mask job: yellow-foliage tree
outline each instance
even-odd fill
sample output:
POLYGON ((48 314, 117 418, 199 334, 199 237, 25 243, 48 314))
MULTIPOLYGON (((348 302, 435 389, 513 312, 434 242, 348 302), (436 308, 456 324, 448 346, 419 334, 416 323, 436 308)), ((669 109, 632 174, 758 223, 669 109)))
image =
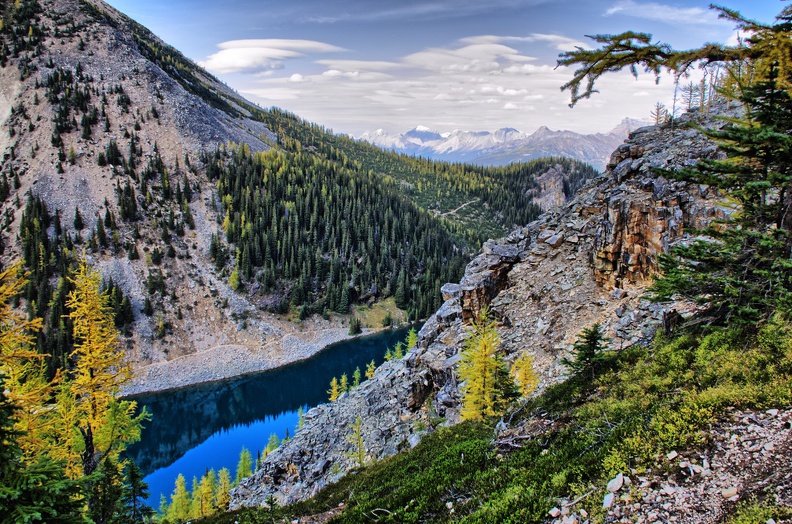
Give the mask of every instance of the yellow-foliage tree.
POLYGON ((230 501, 230 491, 232 486, 230 474, 229 470, 226 468, 222 468, 219 473, 215 496, 215 502, 218 509, 221 513, 227 511, 230 501))
POLYGON ((336 400, 342 392, 339 386, 338 380, 336 377, 332 377, 330 385, 330 388, 327 393, 331 402, 336 400))
POLYGON ((69 316, 72 320, 75 348, 70 357, 77 363, 69 379, 60 384, 57 397, 58 413, 58 427, 54 448, 55 454, 67 461, 69 474, 75 478, 82 475, 90 475, 107 456, 115 461, 127 445, 139 440, 142 423, 149 415, 145 412, 135 416, 136 402, 118 400, 117 396, 121 388, 131 377, 130 369, 117 342, 118 334, 114 324, 113 313, 106 294, 100 292, 101 276, 82 260, 71 280, 75 288, 66 304, 70 311, 69 316))
POLYGON ((480 421, 493 416, 500 410, 505 407, 505 403, 515 397, 514 383, 509 375, 504 362, 497 352, 500 341, 494 322, 490 319, 488 310, 484 307, 476 321, 463 351, 458 371, 459 377, 463 381, 461 417, 465 420, 480 421))
POLYGON ((531 355, 525 352, 515 361, 512 367, 512 374, 520 389, 522 396, 526 397, 535 390, 539 383, 539 378, 533 368, 533 359, 531 355))
POLYGON ((47 382, 44 371, 45 367, 44 358, 48 355, 42 355, 36 352, 34 346, 35 333, 41 329, 41 319, 30 320, 13 309, 10 304, 14 298, 20 295, 27 282, 18 263, 0 273, 0 371, 6 378, 5 387, 8 391, 8 397, 17 407, 15 430, 20 432, 17 442, 26 457, 31 457, 41 452, 45 447, 44 440, 52 417, 47 406, 52 394, 53 383, 47 382))

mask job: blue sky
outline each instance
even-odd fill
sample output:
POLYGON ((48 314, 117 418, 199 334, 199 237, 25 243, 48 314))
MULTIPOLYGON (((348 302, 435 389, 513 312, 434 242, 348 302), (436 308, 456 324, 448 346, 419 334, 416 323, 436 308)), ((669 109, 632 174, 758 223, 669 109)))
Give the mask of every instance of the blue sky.
MULTIPOLYGON (((725 42, 736 39, 733 25, 718 19, 705 0, 380 0, 211 0, 109 0, 110 4, 144 25, 245 96, 264 107, 278 106, 337 131, 356 135, 380 128, 396 134, 421 124, 445 133, 454 130, 492 130, 508 126, 530 133, 540 126, 584 132, 608 131, 624 117, 646 118, 657 100, 671 105, 674 79, 665 76, 657 86, 650 75, 643 75, 636 81, 626 73, 608 76, 600 83, 601 93, 569 109, 568 94, 558 90, 571 76, 570 70, 554 68, 558 53, 586 43, 585 34, 616 33, 630 29, 645 32, 680 49, 698 46, 709 41, 725 42)), ((784 4, 776 0, 736 0, 725 4, 756 20, 771 22, 784 4)))

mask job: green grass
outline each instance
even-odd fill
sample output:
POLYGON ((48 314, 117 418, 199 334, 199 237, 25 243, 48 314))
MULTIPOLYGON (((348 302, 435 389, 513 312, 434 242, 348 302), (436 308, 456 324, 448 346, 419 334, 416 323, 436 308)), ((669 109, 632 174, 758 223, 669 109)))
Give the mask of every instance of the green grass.
MULTIPOLYGON (((519 523, 543 521, 558 497, 574 497, 588 492, 593 485, 602 490, 607 479, 617 472, 661 467, 657 459, 671 449, 684 450, 705 444, 709 426, 730 407, 764 409, 792 404, 792 329, 787 322, 770 322, 758 334, 749 336, 733 331, 720 331, 705 335, 684 335, 671 339, 658 338, 650 347, 633 347, 608 357, 595 381, 577 377, 551 388, 522 407, 513 417, 512 425, 531 422, 531 416, 541 413, 544 419, 553 422, 553 430, 521 442, 522 448, 500 452, 493 444, 493 424, 466 424, 440 429, 423 440, 416 448, 350 474, 309 501, 276 511, 250 510, 222 516, 210 522, 270 522, 261 520, 316 514, 345 503, 345 511, 330 522, 337 523, 376 522, 389 523, 446 522, 485 523, 519 523)), ((599 492, 582 502, 596 523, 602 521, 599 492)), ((750 515, 768 513, 767 506, 746 507, 735 514, 733 522, 752 522, 750 515)), ((785 515, 786 509, 771 508, 771 515, 785 515)))

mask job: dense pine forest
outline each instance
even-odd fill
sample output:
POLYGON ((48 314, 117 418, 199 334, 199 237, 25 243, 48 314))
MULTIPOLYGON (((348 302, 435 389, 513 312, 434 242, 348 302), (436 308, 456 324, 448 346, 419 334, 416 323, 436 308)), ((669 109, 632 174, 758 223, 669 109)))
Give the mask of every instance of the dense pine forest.
MULTIPOLYGON (((393 295, 399 308, 410 309, 412 318, 424 317, 438 308, 440 301, 438 290, 441 284, 459 277, 467 259, 465 250, 455 246, 450 234, 432 216, 401 198, 394 185, 384 184, 372 174, 360 173, 313 155, 273 151, 255 154, 242 145, 207 157, 209 179, 216 179, 225 214, 223 228, 227 239, 235 245, 237 266, 232 274, 232 287, 238 287, 240 280, 250 281, 255 275, 264 295, 288 281, 291 304, 311 312, 321 312, 325 308, 347 314, 351 303, 393 295)), ((226 254, 220 242, 214 242, 212 252, 218 267, 222 267, 226 254)))
POLYGON ((461 163, 439 162, 383 150, 300 119, 294 115, 276 108, 272 108, 258 115, 278 137, 278 145, 287 151, 298 152, 307 149, 329 160, 337 160, 366 172, 372 172, 384 181, 398 183, 401 193, 423 209, 444 217, 448 225, 461 227, 450 229, 454 233, 460 232, 469 243, 476 246, 488 238, 499 237, 515 227, 526 224, 539 216, 543 211, 532 202, 532 192, 537 186, 535 178, 556 166, 561 166, 564 174, 564 190, 567 197, 574 195, 588 179, 597 176, 597 171, 589 165, 567 158, 546 158, 500 167, 486 167, 461 163), (453 211, 464 205, 464 209, 453 211))

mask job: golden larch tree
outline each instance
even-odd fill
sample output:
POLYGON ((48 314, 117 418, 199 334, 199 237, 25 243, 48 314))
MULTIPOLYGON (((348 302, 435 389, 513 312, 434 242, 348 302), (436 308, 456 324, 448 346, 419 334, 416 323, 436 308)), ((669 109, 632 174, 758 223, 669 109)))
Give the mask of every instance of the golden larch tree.
POLYGON ((15 264, 0 273, 0 374, 6 375, 5 387, 8 391, 8 397, 18 408, 14 430, 21 432, 17 441, 25 457, 32 457, 46 449, 45 437, 52 419, 51 410, 47 408, 52 392, 53 384, 45 378, 45 355, 37 353, 34 345, 35 335, 41 328, 41 319, 37 318, 30 320, 12 308, 11 304, 14 298, 20 295, 27 281, 20 264, 15 264))
POLYGON ((57 396, 60 424, 61 455, 69 462, 71 475, 90 475, 106 456, 115 461, 128 444, 139 440, 142 422, 149 417, 145 411, 136 416, 136 403, 132 401, 120 401, 117 397, 122 387, 131 377, 131 371, 118 344, 118 336, 107 294, 100 292, 101 280, 99 273, 82 261, 71 279, 74 287, 66 304, 73 322, 74 348, 71 357, 76 363, 70 379, 62 383, 57 396))

